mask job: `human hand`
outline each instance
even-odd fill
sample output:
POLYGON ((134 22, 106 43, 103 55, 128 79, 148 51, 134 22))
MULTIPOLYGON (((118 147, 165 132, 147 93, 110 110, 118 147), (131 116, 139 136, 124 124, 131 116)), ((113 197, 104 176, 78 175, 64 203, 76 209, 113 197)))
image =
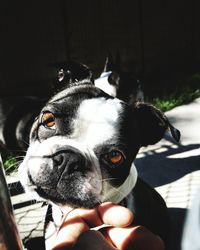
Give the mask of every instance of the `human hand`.
POLYGON ((54 250, 59 250, 68 249, 79 250, 83 249, 88 250, 92 249, 99 250, 103 249, 106 250, 115 250, 113 249, 126 250, 130 249, 137 250, 164 250, 164 244, 162 240, 157 236, 152 233, 147 229, 141 226, 129 226, 134 221, 134 217, 130 210, 124 207, 106 202, 93 209, 76 209, 69 213, 67 217, 61 227, 58 233, 55 244, 52 248, 54 250), (90 230, 91 228, 103 225, 103 224, 107 224, 111 226, 101 229, 100 231, 90 230))

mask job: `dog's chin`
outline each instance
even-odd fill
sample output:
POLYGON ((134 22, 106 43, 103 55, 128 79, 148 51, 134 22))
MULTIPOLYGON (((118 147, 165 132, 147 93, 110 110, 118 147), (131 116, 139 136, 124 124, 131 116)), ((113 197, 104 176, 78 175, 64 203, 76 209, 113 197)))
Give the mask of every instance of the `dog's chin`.
POLYGON ((49 192, 44 189, 40 187, 37 187, 35 190, 38 195, 49 202, 50 202, 62 207, 67 206, 74 208, 93 208, 100 204, 102 202, 101 201, 97 196, 97 195, 91 193, 79 195, 75 194, 77 193, 71 194, 73 193, 68 193, 65 195, 57 193, 55 190, 52 193, 51 191, 49 192))

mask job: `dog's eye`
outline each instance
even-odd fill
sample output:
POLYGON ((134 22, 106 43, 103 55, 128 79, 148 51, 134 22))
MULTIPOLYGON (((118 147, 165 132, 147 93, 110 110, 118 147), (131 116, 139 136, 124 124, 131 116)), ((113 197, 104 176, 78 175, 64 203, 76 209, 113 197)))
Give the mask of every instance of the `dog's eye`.
POLYGON ((53 113, 49 112, 45 112, 44 114, 43 112, 42 119, 42 123, 45 127, 53 129, 55 128, 55 117, 53 113))
POLYGON ((121 152, 117 150, 114 150, 110 152, 104 156, 105 160, 110 164, 115 165, 121 164, 124 160, 124 156, 121 152))

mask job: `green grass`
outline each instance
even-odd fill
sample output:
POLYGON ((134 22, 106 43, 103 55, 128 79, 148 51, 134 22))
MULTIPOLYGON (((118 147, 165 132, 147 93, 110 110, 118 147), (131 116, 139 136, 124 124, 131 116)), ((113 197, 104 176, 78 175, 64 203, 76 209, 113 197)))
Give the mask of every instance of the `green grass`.
POLYGON ((1 153, 3 164, 6 174, 8 174, 12 172, 12 171, 16 169, 17 164, 17 160, 15 156, 9 152, 5 150, 4 149, 1 153))
POLYGON ((10 155, 8 158, 7 156, 3 162, 6 173, 7 174, 8 174, 14 170, 16 169, 17 161, 15 157, 10 155))
POLYGON ((163 98, 159 97, 153 98, 152 103, 154 105, 158 108, 165 112, 170 110, 177 106, 183 105, 189 103, 195 99, 196 98, 200 97, 200 89, 193 90, 189 89, 185 89, 182 93, 176 94, 171 94, 167 96, 161 97, 163 98))

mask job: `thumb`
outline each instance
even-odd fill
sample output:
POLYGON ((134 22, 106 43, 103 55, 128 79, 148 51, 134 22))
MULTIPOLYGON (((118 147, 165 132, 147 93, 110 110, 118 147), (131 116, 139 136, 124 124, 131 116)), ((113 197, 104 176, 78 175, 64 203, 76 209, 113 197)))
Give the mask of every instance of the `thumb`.
POLYGON ((117 248, 123 250, 133 249, 138 250, 147 250, 151 249, 152 250, 164 250, 165 248, 164 244, 160 237, 154 234, 146 228, 142 226, 134 226, 136 227, 122 228, 107 228, 107 232, 106 232, 110 239, 117 248))

